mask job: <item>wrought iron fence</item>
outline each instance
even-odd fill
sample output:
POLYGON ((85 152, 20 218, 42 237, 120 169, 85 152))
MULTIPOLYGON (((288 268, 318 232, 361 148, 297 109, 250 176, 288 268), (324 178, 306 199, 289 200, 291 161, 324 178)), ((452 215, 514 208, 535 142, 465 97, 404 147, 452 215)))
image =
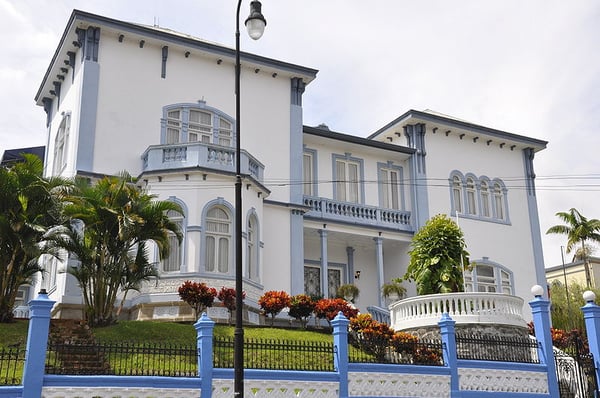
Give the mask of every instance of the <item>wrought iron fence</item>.
POLYGON ((389 337, 381 336, 368 336, 352 333, 349 336, 349 362, 360 363, 376 363, 405 364, 439 366, 443 366, 444 364, 442 353, 443 344, 439 341, 430 341, 424 340, 416 341, 393 341, 389 337))
POLYGON ((538 355, 538 347, 539 343, 535 339, 527 337, 504 337, 500 336, 470 335, 464 335, 456 334, 457 354, 458 359, 495 361, 529 363, 540 363, 538 355))
POLYGON ((0 349, 0 385, 20 385, 21 383, 25 358, 25 349, 17 347, 15 348, 4 348, 0 349))
MULTIPOLYGON (((289 370, 312 371, 334 371, 333 361, 335 350, 333 343, 327 342, 293 341, 267 339, 244 339, 244 368, 255 369, 289 370)), ((218 368, 234 368, 234 337, 219 337, 215 336, 213 340, 213 367, 218 368)))
POLYGON ((98 344, 49 344, 46 362, 46 373, 50 374, 73 375, 118 375, 186 377, 197 376, 198 372, 197 350, 196 346, 182 346, 167 344, 110 343, 100 343, 98 344))

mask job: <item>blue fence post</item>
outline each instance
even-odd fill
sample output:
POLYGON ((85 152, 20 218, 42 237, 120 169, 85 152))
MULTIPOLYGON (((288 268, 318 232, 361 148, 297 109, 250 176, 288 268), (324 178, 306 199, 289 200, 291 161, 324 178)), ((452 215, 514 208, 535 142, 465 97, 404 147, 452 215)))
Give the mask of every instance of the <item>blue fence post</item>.
POLYGON ((29 302, 29 310, 30 316, 27 341, 25 361, 23 373, 23 398, 38 398, 42 396, 43 380, 44 376, 46 355, 49 331, 50 317, 51 310, 55 302, 49 299, 45 290, 43 288, 39 293, 37 297, 29 302))
POLYGON ((584 316, 586 330, 588 338, 589 350, 593 357, 596 376, 596 380, 600 380, 600 307, 594 303, 596 297, 594 293, 590 291, 585 291, 583 297, 586 303, 582 308, 584 316))
POLYGON ((538 342, 538 353, 541 364, 546 366, 549 392, 550 397, 559 398, 559 391, 556 370, 556 365, 554 360, 553 345, 551 336, 550 301, 543 297, 544 288, 538 285, 534 285, 531 290, 535 297, 529 304, 531 308, 535 332, 535 336, 538 342))
POLYGON ((443 354, 445 365, 449 367, 450 371, 450 390, 452 398, 458 398, 461 396, 460 391, 458 370, 457 349, 455 335, 455 321, 450 317, 448 313, 444 313, 438 323, 442 340, 443 348, 443 354))
POLYGON ((337 349, 337 351, 334 355, 334 366, 339 376, 339 389, 338 398, 347 398, 349 393, 348 388, 348 330, 349 320, 345 317, 341 311, 331 322, 333 329, 333 337, 334 345, 337 349))
POLYGON ((198 372, 201 379, 201 398, 210 398, 212 394, 213 356, 213 333, 215 322, 208 317, 206 313, 203 313, 202 315, 194 325, 197 332, 198 365, 198 372))

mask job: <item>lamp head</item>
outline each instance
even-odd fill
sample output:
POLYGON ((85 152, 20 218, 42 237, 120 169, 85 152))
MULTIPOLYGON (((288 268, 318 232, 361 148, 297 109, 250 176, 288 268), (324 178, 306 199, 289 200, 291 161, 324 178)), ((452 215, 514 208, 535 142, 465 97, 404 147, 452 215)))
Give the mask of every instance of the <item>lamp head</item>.
POLYGON ((542 286, 538 285, 534 285, 531 289, 531 293, 536 297, 541 297, 543 294, 544 290, 542 286))
POLYGON ((257 40, 263 35, 266 24, 266 20, 262 14, 261 9, 262 6, 259 0, 252 0, 250 6, 250 14, 246 20, 245 23, 249 36, 254 40, 257 40))

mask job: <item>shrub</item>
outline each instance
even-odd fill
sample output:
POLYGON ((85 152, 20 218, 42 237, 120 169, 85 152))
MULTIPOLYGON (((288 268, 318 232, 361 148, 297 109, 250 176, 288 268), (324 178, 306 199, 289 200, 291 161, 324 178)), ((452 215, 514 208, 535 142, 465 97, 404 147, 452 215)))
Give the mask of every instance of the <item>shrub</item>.
POLYGON ((214 300, 217 295, 217 292, 215 288, 209 287, 204 283, 193 282, 188 280, 186 281, 179 287, 178 291, 180 298, 191 306, 194 309, 196 320, 199 315, 204 309, 213 305, 214 300))
POLYGON ((274 322, 274 318, 285 308, 291 304, 291 299, 288 293, 284 291, 266 291, 260 298, 258 303, 260 307, 264 312, 267 317, 271 315, 270 325, 272 326, 274 322))
POLYGON ((327 319, 328 323, 330 323, 340 311, 343 313, 346 318, 351 319, 358 315, 358 310, 352 306, 345 300, 341 298, 336 298, 332 299, 322 299, 317 302, 314 310, 316 317, 323 319, 327 319))
MULTIPOLYGON (((229 311, 228 323, 231 324, 233 313, 236 309, 236 289, 227 287, 222 287, 220 291, 218 292, 217 297, 229 311)), ((242 291, 242 299, 245 299, 246 295, 245 291, 242 291)))
POLYGON ((299 294, 291 298, 289 309, 289 316, 293 318, 298 320, 303 328, 306 328, 306 325, 310 316, 313 312, 316 304, 311 298, 311 297, 305 294, 299 294))
POLYGON ((379 322, 373 319, 370 314, 360 314, 350 320, 350 328, 356 347, 380 360, 384 359, 390 345, 390 342, 394 333, 392 329, 385 323, 379 322))

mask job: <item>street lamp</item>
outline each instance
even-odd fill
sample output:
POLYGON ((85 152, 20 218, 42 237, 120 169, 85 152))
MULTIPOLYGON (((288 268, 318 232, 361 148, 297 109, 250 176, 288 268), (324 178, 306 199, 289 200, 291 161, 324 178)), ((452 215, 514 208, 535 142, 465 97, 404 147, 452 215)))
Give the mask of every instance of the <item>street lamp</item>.
MULTIPOLYGON (((242 312, 243 306, 243 283, 242 274, 243 270, 242 253, 242 190, 241 157, 240 89, 240 75, 241 71, 240 56, 240 31, 239 27, 241 0, 237 1, 235 38, 236 42, 235 53, 236 58, 235 71, 236 124, 236 148, 235 159, 236 171, 235 194, 235 277, 236 305, 236 313, 234 337, 234 397, 243 398, 244 394, 243 355, 243 341, 244 337, 242 312)), ((262 35, 267 22, 261 12, 261 3, 255 0, 250 2, 250 14, 245 22, 250 37, 255 40, 259 39, 262 35)))

